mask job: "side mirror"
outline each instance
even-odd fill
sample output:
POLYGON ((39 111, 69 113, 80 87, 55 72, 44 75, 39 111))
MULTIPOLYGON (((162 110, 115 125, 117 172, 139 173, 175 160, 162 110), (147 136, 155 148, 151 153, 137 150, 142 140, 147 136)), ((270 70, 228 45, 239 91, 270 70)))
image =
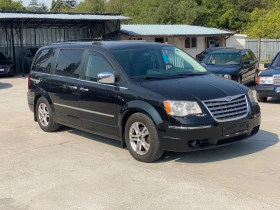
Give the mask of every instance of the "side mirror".
POLYGON ((270 63, 265 63, 264 66, 264 68, 268 68, 270 65, 270 63))
POLYGON ((103 73, 99 73, 97 76, 97 82, 104 84, 114 84, 115 82, 115 75, 113 73, 109 72, 101 72, 103 73))
POLYGON ((244 61, 243 64, 246 65, 250 64, 250 61, 244 61))

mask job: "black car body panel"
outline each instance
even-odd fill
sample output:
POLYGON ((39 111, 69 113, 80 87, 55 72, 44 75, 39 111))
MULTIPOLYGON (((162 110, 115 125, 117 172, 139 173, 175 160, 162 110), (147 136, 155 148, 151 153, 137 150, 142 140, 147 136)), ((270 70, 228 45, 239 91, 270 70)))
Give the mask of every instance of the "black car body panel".
MULTIPOLYGON (((45 96, 55 114, 55 120, 59 123, 100 135, 119 140, 124 144, 124 128, 126 121, 133 113, 140 112, 150 117, 156 126, 162 149, 176 151, 191 151, 234 142, 231 138, 241 140, 257 133, 260 125, 260 109, 257 103, 251 102, 247 94, 250 89, 233 81, 224 79, 209 73, 198 75, 183 76, 178 78, 150 79, 131 79, 112 52, 117 49, 124 50, 132 48, 143 49, 170 45, 162 45, 158 43, 134 42, 122 42, 105 42, 101 44, 84 43, 56 44, 41 48, 37 53, 44 50, 49 50, 51 56, 50 63, 46 66, 50 69, 43 68, 41 73, 36 70, 36 59, 34 60, 30 74, 30 88, 27 94, 30 110, 34 111, 38 97, 45 96), (203 102, 214 99, 226 98, 229 96, 242 96, 247 105, 247 112, 245 117, 218 123, 203 102), (82 49, 84 53, 78 65, 80 76, 76 78, 56 74, 59 52, 66 49, 82 49), (86 79, 88 68, 86 64, 95 59, 106 60, 106 67, 114 70, 117 81, 113 84, 101 84, 94 80, 86 79), (182 101, 194 101, 198 103, 203 113, 198 115, 189 115, 182 117, 168 115, 162 102, 167 100, 182 101), (246 130, 228 135, 224 135, 224 128, 246 123, 246 130), (200 147, 192 147, 189 142, 197 139, 203 143, 200 147)), ((37 120, 36 112, 33 119, 37 120)))

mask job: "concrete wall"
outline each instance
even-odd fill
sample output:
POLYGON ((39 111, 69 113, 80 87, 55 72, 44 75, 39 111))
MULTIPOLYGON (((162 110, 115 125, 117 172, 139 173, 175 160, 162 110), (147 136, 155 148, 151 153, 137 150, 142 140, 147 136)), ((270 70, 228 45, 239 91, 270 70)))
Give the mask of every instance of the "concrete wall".
POLYGON ((247 35, 245 34, 236 34, 233 36, 229 37, 226 41, 226 47, 234 47, 238 49, 242 49, 246 48, 246 41, 247 35))

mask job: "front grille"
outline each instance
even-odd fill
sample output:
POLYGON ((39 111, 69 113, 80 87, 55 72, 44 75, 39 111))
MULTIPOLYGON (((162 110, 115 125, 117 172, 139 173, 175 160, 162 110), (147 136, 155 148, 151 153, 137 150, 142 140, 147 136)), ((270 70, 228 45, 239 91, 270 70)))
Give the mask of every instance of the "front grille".
POLYGON ((248 104, 247 99, 245 95, 236 95, 238 96, 233 96, 205 101, 203 102, 204 104, 210 112, 214 119, 219 122, 227 121, 237 119, 239 119, 247 116, 248 112, 248 104))
POLYGON ((276 86, 280 86, 280 75, 274 75, 273 80, 273 85, 276 86))

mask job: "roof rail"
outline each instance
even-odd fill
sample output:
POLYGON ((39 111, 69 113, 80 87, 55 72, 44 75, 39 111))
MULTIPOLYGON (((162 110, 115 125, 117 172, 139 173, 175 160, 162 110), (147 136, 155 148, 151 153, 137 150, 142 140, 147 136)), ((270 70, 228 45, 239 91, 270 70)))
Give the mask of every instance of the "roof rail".
POLYGON ((62 43, 67 44, 65 43, 69 44, 77 42, 89 42, 104 41, 112 41, 112 39, 107 39, 91 38, 82 38, 84 39, 79 39, 67 40, 59 41, 52 43, 55 44, 62 43))

